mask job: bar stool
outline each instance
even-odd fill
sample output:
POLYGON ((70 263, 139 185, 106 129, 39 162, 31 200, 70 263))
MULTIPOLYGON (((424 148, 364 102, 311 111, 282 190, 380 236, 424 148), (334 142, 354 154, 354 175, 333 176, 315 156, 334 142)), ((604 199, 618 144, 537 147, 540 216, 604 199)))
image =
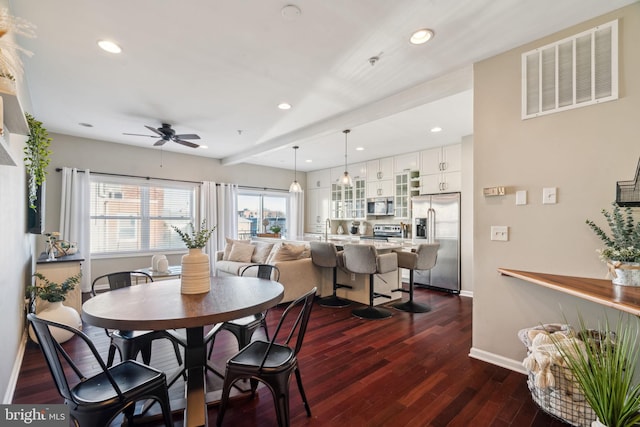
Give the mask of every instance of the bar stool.
POLYGON ((409 292, 409 300, 405 302, 399 302, 392 305, 395 309, 407 312, 416 313, 422 313, 430 311, 430 307, 424 304, 414 302, 413 298, 414 284, 414 270, 430 270, 436 265, 437 257, 437 252, 439 248, 439 243, 429 243, 425 244, 419 244, 414 252, 400 251, 395 252, 397 255, 398 267, 408 269, 410 274, 409 291, 402 288, 392 290, 394 291, 405 292, 409 292))
POLYGON ((365 319, 384 319, 392 316, 391 311, 373 305, 374 298, 380 297, 391 298, 390 296, 374 292, 374 275, 398 270, 397 257, 395 252, 384 254, 378 254, 376 249, 373 245, 359 244, 345 244, 343 253, 344 263, 344 267, 352 273, 369 275, 369 305, 364 308, 359 308, 352 311, 352 315, 365 319))
POLYGON ((313 264, 323 268, 332 268, 333 282, 333 291, 332 295, 319 299, 319 305, 326 307, 332 307, 341 308, 351 305, 350 301, 338 297, 336 292, 338 288, 347 288, 352 289, 352 286, 338 284, 337 281, 338 252, 334 244, 329 242, 323 242, 311 241, 310 244, 311 256, 313 264))

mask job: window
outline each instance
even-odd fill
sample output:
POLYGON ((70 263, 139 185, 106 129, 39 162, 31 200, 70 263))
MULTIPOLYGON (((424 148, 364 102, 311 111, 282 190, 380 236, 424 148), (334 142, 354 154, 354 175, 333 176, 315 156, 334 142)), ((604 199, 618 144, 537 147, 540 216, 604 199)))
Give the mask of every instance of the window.
POLYGON ((198 184, 93 175, 91 182, 90 208, 91 226, 91 255, 106 255, 140 253, 159 251, 183 251, 185 247, 178 234, 172 229, 171 225, 183 228, 190 223, 196 224, 195 205, 198 184))
POLYGON ((238 239, 250 239, 257 236, 258 233, 273 233, 270 227, 279 226, 281 234, 287 234, 287 219, 288 193, 272 192, 259 192, 247 190, 240 190, 238 197, 238 239))

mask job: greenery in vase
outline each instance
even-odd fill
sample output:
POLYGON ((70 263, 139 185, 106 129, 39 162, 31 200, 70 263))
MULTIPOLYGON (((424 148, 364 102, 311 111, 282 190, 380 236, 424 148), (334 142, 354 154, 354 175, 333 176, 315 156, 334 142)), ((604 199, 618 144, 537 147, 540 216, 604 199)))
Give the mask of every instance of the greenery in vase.
POLYGON ((211 236, 213 232, 216 228, 216 225, 209 229, 206 228, 206 220, 203 220, 199 229, 196 231, 192 223, 189 223, 188 226, 190 228, 190 232, 186 232, 182 230, 176 226, 172 225, 172 228, 178 233, 182 240, 188 248, 203 248, 206 244, 211 236))
POLYGON ((42 125, 42 123, 26 112, 26 116, 29 128, 29 136, 24 149, 24 161, 28 177, 28 195, 30 208, 36 210, 35 202, 37 197, 37 187, 43 184, 46 179, 46 169, 49 163, 49 157, 51 153, 49 149, 51 141, 47 131, 42 125))
POLYGON ((623 210, 615 203, 613 203, 613 211, 609 212, 603 209, 602 212, 612 233, 609 235, 600 227, 590 220, 585 221, 596 234, 605 243, 605 248, 598 251, 603 261, 612 260, 624 262, 640 262, 640 223, 634 219, 632 208, 627 207, 623 210))
POLYGON ((36 273, 32 275, 41 281, 36 285, 29 286, 27 290, 29 293, 39 297, 44 300, 50 302, 57 302, 64 301, 68 292, 74 289, 79 282, 82 275, 81 273, 66 279, 60 284, 49 281, 45 276, 40 273, 36 273))
POLYGON ((584 346, 580 340, 572 340, 568 346, 554 338, 554 343, 583 392, 585 398, 596 414, 601 423, 609 427, 637 426, 640 421, 640 384, 634 384, 634 371, 638 361, 639 349, 637 319, 621 316, 614 331, 610 326, 607 319, 603 329, 597 330, 595 339, 591 331, 586 328, 584 320, 580 316, 580 327, 583 332, 584 346), (634 324, 630 323, 634 319, 634 324))

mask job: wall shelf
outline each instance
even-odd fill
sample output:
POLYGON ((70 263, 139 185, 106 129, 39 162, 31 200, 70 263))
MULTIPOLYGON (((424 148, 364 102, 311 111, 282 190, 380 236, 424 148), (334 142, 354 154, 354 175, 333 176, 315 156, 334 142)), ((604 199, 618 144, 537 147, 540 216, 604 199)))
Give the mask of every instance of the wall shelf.
POLYGON ((11 133, 13 133, 27 136, 29 133, 29 127, 23 110, 15 90, 15 83, 5 78, 0 78, 0 96, 2 97, 4 109, 4 115, 3 120, 5 125, 11 133))

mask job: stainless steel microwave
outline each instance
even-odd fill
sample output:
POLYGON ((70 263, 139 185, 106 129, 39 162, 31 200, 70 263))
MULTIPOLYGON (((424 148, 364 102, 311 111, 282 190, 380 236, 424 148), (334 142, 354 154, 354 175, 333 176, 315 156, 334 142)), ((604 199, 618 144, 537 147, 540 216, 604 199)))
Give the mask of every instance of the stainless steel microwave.
POLYGON ((393 197, 389 197, 387 198, 375 198, 367 199, 367 215, 374 216, 385 216, 394 215, 394 204, 393 197))

